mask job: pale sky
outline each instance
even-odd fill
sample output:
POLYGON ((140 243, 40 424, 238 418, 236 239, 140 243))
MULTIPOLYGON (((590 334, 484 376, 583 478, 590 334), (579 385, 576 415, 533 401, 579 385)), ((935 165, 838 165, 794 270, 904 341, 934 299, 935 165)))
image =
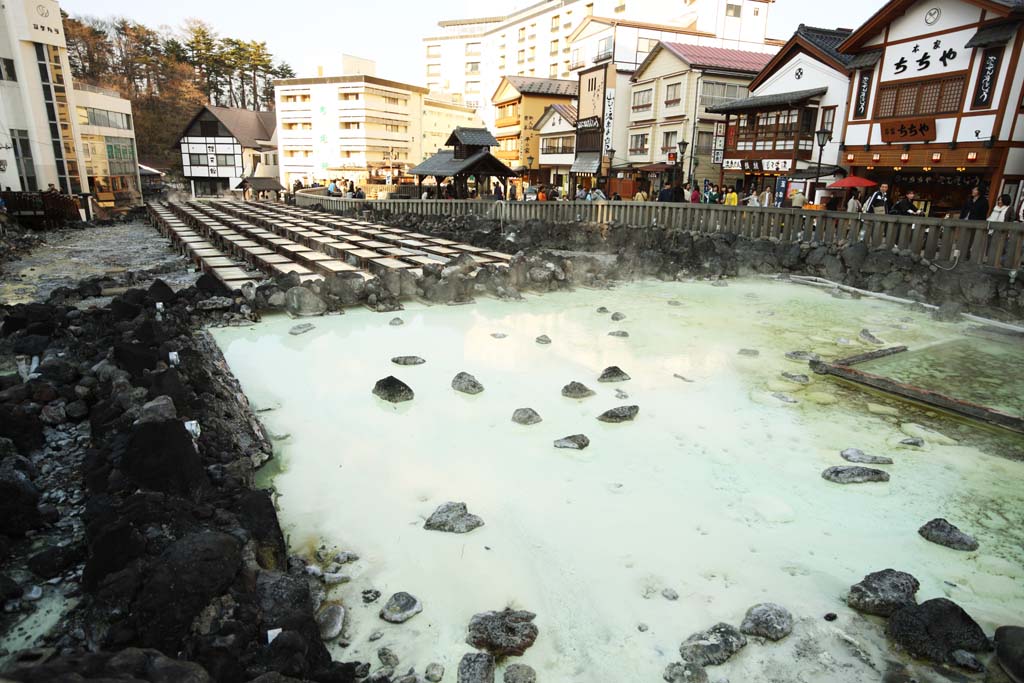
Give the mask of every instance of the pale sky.
MULTIPOLYGON (((61 0, 61 7, 73 16, 126 16, 152 27, 167 26, 178 28, 186 18, 195 17, 206 21, 222 34, 241 39, 266 41, 275 56, 290 63, 300 77, 315 75, 316 66, 322 64, 329 73, 331 63, 340 66, 340 55, 345 53, 377 60, 377 76, 420 85, 424 80, 422 38, 436 33, 438 20, 496 14, 530 2, 487 4, 468 0, 446 0, 439 2, 424 0, 384 0, 356 5, 352 0, 335 0, 311 5, 302 2, 275 0, 248 0, 242 3, 225 0, 61 0)), ((787 40, 801 23, 826 28, 856 28, 884 4, 885 0, 777 0, 770 8, 768 36, 787 40)))

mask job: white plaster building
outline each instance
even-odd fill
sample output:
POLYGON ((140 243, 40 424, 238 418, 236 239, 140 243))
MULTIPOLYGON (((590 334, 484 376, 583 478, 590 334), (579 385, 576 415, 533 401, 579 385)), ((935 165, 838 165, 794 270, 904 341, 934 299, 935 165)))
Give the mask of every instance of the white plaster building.
POLYGON ((194 196, 217 196, 237 189, 244 179, 256 177, 265 178, 278 178, 275 113, 236 108, 205 106, 194 115, 179 137, 179 146, 182 159, 183 174, 194 196))
POLYGON ((568 192, 568 175, 575 157, 575 136, 577 117, 575 101, 571 104, 555 104, 548 106, 534 127, 540 137, 539 156, 539 166, 542 172, 547 171, 547 177, 539 179, 541 183, 556 186, 568 192))

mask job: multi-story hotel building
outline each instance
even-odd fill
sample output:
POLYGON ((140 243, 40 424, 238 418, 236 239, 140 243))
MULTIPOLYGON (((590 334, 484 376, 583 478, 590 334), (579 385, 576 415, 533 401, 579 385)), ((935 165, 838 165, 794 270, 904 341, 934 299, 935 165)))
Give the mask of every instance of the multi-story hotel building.
POLYGON ((325 182, 331 179, 346 179, 361 185, 368 183, 390 184, 404 172, 441 149, 453 129, 459 126, 475 127, 481 125, 472 108, 431 96, 426 88, 363 74, 286 79, 274 82, 278 126, 277 138, 281 183, 290 188, 296 180, 325 182))
POLYGON ((130 102, 119 97, 116 92, 73 83, 59 4, 54 0, 0 2, 0 188, 24 191, 44 190, 51 184, 65 194, 95 193, 103 206, 130 205, 141 200, 134 131, 130 102))
MULTIPOLYGON (((501 77, 508 75, 556 79, 575 78, 573 71, 593 65, 592 56, 572 45, 574 33, 588 17, 625 26, 639 22, 662 25, 689 34, 685 42, 755 51, 772 51, 782 44, 765 38, 769 7, 775 0, 542 0, 507 14, 438 22, 439 30, 424 39, 426 84, 429 90, 451 94, 477 110, 482 119, 490 126, 496 118, 489 96, 497 87, 501 77)), ((633 35, 634 66, 641 63, 659 38, 633 35)))

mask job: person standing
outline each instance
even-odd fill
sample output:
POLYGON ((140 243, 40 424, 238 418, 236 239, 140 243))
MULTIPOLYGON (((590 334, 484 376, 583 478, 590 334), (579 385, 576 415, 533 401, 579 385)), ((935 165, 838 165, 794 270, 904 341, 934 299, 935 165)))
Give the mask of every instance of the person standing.
POLYGON ((639 202, 647 202, 649 198, 647 192, 643 188, 639 188, 635 194, 632 200, 639 202))
POLYGON ((770 207, 774 205, 774 194, 771 188, 766 185, 758 196, 758 202, 761 207, 770 207))
POLYGON ((997 199, 996 205, 987 219, 990 222, 1005 222, 1012 219, 1012 216, 1008 216, 1010 208, 1010 198, 1009 194, 1002 194, 997 199))
POLYGON ((701 198, 701 194, 696 184, 694 184, 693 188, 692 188, 689 201, 692 203, 696 204, 700 203, 701 198))
POLYGON ((891 213, 895 215, 920 215, 921 211, 916 206, 914 202, 916 195, 913 190, 908 190, 905 194, 892 208, 891 213))
POLYGON ((729 186, 727 189, 724 202, 724 205, 731 206, 738 206, 739 202, 739 198, 738 194, 733 186, 729 186))
POLYGON ((986 220, 988 213, 988 203, 985 198, 981 196, 981 190, 979 186, 974 186, 971 191, 971 195, 961 211, 960 220, 986 220))
POLYGON ((857 192, 852 192, 847 204, 847 212, 854 213, 859 213, 862 211, 863 205, 860 197, 857 192))
POLYGON ((537 201, 542 202, 547 200, 547 196, 546 191, 544 186, 541 186, 538 191, 537 197, 537 201))
POLYGON ((887 214, 891 211, 892 205, 889 195, 889 185, 883 182, 879 187, 862 206, 863 213, 887 214))
POLYGON ((806 197, 802 189, 797 189, 791 197, 791 206, 794 208, 803 208, 806 202, 806 197))

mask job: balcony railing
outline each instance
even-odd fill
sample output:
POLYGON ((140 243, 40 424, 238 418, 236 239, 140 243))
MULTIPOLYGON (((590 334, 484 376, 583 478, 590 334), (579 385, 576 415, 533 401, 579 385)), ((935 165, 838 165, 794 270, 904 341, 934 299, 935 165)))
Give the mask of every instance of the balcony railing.
POLYGON ((516 126, 520 125, 520 118, 517 114, 512 116, 499 117, 495 122, 495 126, 498 128, 502 128, 516 126))
POLYGON ((641 148, 629 148, 629 155, 645 155, 649 153, 649 147, 643 147, 641 148))
POLYGON ((543 147, 541 149, 541 155, 554 155, 575 154, 575 148, 574 144, 569 144, 567 145, 563 145, 543 147))
POLYGON ((670 107, 679 105, 681 101, 678 97, 674 99, 668 99, 663 102, 666 107, 670 107))
POLYGON ((602 50, 597 53, 594 58, 595 63, 603 61, 611 58, 613 54, 613 50, 608 49, 606 50, 602 50))
POLYGON ((647 111, 652 109, 652 103, 648 103, 644 104, 638 104, 632 105, 632 111, 635 112, 647 111))
POLYGON ((578 59, 574 59, 570 61, 570 70, 580 68, 585 64, 582 60, 578 59))

